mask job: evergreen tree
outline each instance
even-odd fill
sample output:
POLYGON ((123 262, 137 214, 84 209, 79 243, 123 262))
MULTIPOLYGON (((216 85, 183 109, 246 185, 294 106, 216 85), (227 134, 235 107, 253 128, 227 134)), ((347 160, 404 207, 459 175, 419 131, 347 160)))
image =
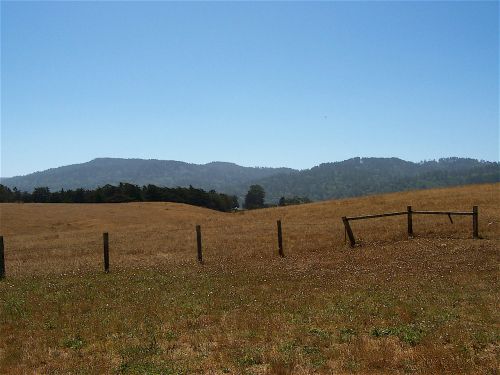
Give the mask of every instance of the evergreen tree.
POLYGON ((265 196, 265 192, 262 186, 258 185, 251 185, 245 197, 245 199, 244 208, 249 209, 254 209, 261 208, 265 207, 264 200, 265 196))
POLYGON ((50 198, 51 196, 50 191, 48 187, 38 187, 36 188, 35 188, 32 194, 32 198, 35 203, 46 203, 50 202, 50 198))

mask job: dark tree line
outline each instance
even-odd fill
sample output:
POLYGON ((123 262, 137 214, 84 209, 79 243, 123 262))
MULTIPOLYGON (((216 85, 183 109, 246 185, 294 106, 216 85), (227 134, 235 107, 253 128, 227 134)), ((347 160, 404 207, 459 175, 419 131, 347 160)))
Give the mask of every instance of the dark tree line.
POLYGON ((311 200, 307 197, 303 197, 296 196, 292 197, 282 197, 279 199, 278 206, 298 205, 299 204, 311 203, 311 200))
POLYGON ((51 192, 48 187, 37 187, 30 193, 25 191, 21 191, 16 188, 11 189, 5 186, 0 184, 0 202, 51 203, 113 203, 136 202, 146 201, 147 202, 171 202, 182 203, 209 208, 221 211, 228 211, 239 207, 238 198, 211 190, 207 191, 190 186, 189 188, 179 187, 175 188, 159 187, 151 184, 141 187, 137 185, 126 183, 120 183, 118 186, 108 185, 91 190, 81 188, 74 190, 63 190, 51 192))
MULTIPOLYGON (((277 204, 265 204, 265 191, 263 187, 259 185, 251 185, 245 197, 244 204, 244 209, 255 209, 269 207, 275 207, 277 204)), ((310 198, 304 197, 295 196, 293 197, 282 197, 279 199, 278 206, 282 206, 302 204, 311 202, 310 198)))

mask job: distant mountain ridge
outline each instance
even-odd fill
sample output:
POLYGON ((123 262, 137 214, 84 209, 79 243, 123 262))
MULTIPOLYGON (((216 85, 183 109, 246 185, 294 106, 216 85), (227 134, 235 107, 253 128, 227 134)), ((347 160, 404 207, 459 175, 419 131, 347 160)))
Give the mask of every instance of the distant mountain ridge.
POLYGON ((88 162, 64 166, 33 173, 27 175, 0 179, 1 183, 9 187, 29 191, 41 186, 48 187, 52 190, 86 188, 94 188, 108 184, 114 185, 125 182, 141 185, 153 184, 159 186, 173 187, 190 185, 208 190, 214 189, 222 192, 232 186, 238 186, 253 180, 267 177, 276 174, 297 172, 289 168, 243 167, 233 163, 223 162, 213 162, 205 164, 192 164, 180 161, 149 159, 97 158, 88 162))
POLYGON ((429 188, 478 183, 500 182, 500 164, 496 162, 481 161, 468 158, 446 158, 415 163, 395 158, 363 158, 357 157, 343 161, 321 164, 310 169, 300 170, 284 168, 243 167, 233 163, 221 162, 213 162, 201 165, 169 160, 141 159, 99 158, 86 163, 64 166, 22 176, 1 179, 1 184, 21 190, 31 191, 36 187, 45 186, 53 190, 82 188, 91 189, 108 184, 116 185, 121 182, 143 185, 151 184, 170 187, 189 186, 231 194, 243 197, 251 184, 258 184, 264 186, 267 202, 276 202, 281 197, 306 196, 313 200, 322 200, 413 189, 429 188))
POLYGON ((482 183, 500 182, 500 164, 497 162, 479 161, 475 159, 453 157, 415 163, 395 158, 364 158, 356 157, 345 161, 321 164, 308 170, 289 175, 285 178, 278 176, 271 176, 263 178, 259 182, 265 189, 269 200, 274 201, 283 196, 306 196, 314 200, 323 200, 335 198, 342 198, 399 191, 482 183))

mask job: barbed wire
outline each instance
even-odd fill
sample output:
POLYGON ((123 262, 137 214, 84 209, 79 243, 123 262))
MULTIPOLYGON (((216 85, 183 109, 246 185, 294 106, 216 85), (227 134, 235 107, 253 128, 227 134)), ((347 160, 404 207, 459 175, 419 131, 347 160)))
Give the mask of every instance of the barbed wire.
MULTIPOLYGON (((194 224, 190 227, 161 229, 161 232, 168 232, 191 231, 195 231, 196 225, 200 225, 202 230, 232 230, 238 227, 225 226, 222 222, 220 225, 214 225, 194 224)), ((282 222, 283 227, 295 226, 306 227, 329 227, 334 223, 311 223, 289 222, 282 222)), ((253 225, 267 227, 266 229, 271 230, 277 224, 270 222, 254 222, 250 224, 253 225)), ((242 231, 240 227, 239 229, 240 233, 242 231)), ((248 230, 251 231, 252 229, 248 230)))

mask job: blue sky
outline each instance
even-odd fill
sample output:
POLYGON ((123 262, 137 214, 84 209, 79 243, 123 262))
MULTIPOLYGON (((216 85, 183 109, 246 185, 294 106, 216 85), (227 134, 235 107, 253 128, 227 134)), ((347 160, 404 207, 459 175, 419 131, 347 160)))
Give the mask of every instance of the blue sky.
POLYGON ((103 157, 130 157, 180 160, 195 163, 229 161, 248 166, 286 166, 305 169, 323 162, 342 160, 356 156, 394 156, 413 161, 450 156, 463 156, 489 160, 499 160, 499 2, 363 2, 279 3, 55 2, 1 2, 1 175, 7 177, 103 157))

